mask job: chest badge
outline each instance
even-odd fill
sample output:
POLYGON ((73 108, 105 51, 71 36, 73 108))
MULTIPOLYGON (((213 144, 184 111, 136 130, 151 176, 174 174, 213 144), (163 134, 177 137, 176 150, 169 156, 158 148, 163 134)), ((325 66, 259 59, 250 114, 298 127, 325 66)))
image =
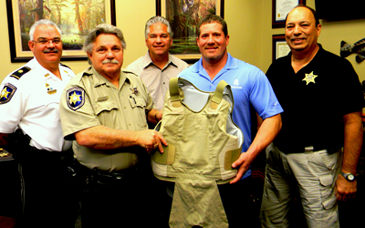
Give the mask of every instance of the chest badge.
POLYGON ((306 85, 307 85, 311 82, 315 83, 315 78, 319 76, 318 75, 314 75, 313 72, 313 71, 309 74, 305 74, 305 78, 302 79, 302 81, 306 81, 306 85))
POLYGON ((52 88, 48 83, 45 83, 45 85, 47 89, 47 93, 51 95, 56 93, 57 91, 57 90, 52 88))
POLYGON ((133 88, 129 88, 131 89, 133 94, 137 95, 138 93, 137 87, 134 86, 133 88))

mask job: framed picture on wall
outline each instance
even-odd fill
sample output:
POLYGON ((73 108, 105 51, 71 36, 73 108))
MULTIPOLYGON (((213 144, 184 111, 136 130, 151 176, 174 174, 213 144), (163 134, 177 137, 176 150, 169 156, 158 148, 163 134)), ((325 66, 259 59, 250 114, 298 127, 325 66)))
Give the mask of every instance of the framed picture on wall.
POLYGON ((272 51, 273 55, 272 60, 273 61, 279 58, 287 55, 290 51, 290 49, 287 43, 286 42, 284 33, 279 35, 273 35, 273 45, 272 43, 273 53, 272 51))
POLYGON ((223 19, 224 15, 224 0, 156 0, 156 15, 163 16, 169 21, 174 34, 173 39, 173 44, 170 49, 170 53, 189 63, 193 63, 198 60, 201 56, 199 49, 196 43, 197 33, 197 26, 201 18, 202 18, 209 14, 213 14, 220 15, 223 19))
POLYGON ((63 53, 61 61, 65 61, 86 60, 88 58, 82 48, 85 38, 93 28, 102 23, 108 23, 116 26, 115 7, 115 0, 31 0, 27 1, 15 0, 6 0, 8 24, 9 36, 9 42, 11 58, 11 62, 27 62, 34 56, 28 47, 29 35, 29 31, 32 24, 36 21, 42 19, 49 19, 56 23, 61 30, 62 34, 63 53))
POLYGON ((280 28, 285 27, 285 20, 288 13, 295 7, 300 4, 306 5, 304 4, 306 4, 305 0, 272 0, 272 28, 280 28))

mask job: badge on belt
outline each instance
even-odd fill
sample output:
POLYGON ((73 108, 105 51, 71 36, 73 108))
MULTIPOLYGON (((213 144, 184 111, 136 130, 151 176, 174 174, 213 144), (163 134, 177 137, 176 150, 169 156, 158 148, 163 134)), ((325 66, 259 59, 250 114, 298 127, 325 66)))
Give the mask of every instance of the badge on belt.
POLYGON ((68 89, 66 94, 67 98, 67 104, 70 109, 75 111, 83 106, 85 102, 85 91, 81 88, 70 88, 72 89, 68 89))

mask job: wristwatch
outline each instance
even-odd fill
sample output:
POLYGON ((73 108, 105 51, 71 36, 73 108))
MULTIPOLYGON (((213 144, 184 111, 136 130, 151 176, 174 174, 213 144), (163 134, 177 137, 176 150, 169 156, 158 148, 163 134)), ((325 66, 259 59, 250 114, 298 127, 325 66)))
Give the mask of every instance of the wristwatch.
POLYGON ((355 180, 356 179, 354 174, 350 173, 345 173, 341 171, 341 173, 340 174, 347 180, 351 182, 355 180))

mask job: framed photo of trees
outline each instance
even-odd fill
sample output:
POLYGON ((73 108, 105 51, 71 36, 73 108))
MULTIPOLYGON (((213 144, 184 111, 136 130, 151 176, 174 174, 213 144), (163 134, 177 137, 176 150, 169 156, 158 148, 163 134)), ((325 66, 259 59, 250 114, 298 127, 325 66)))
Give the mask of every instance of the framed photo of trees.
POLYGON ((199 49, 196 43, 197 33, 197 27, 200 20, 208 14, 213 14, 220 15, 223 19, 224 15, 224 0, 156 0, 156 15, 163 16, 169 21, 174 34, 173 39, 173 44, 170 49, 170 53, 184 60, 189 63, 193 63, 198 60, 201 56, 199 49))
POLYGON ((93 28, 102 23, 107 23, 116 25, 115 8, 115 0, 6 0, 8 23, 11 62, 27 62, 34 56, 28 47, 29 35, 29 31, 32 24, 36 21, 42 19, 49 19, 56 23, 62 32, 63 54, 61 61, 87 60, 87 56, 82 50, 82 48, 85 38, 93 28))

